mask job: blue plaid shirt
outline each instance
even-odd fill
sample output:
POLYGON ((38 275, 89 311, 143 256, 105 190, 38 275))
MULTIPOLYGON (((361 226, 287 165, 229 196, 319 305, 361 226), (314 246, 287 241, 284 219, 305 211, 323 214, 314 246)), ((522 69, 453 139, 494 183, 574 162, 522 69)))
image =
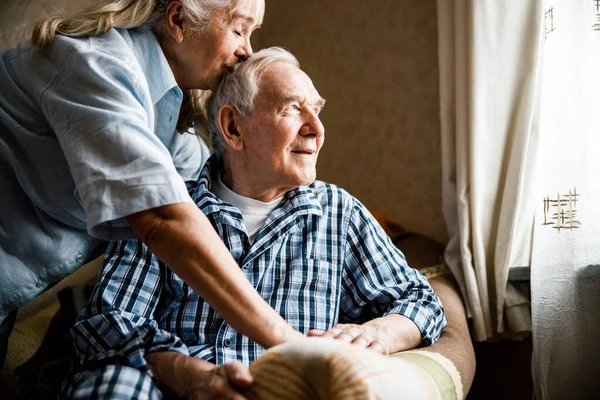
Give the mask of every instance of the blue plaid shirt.
MULTIPOLYGON (((249 240, 243 218, 238 209, 218 199, 211 191, 211 173, 217 173, 217 161, 213 156, 205 166, 197 182, 187 183, 190 194, 200 209, 205 213, 248 279, 264 299, 293 327, 304 334, 313 329, 327 330, 337 323, 359 323, 390 314, 400 314, 412 320, 419 329, 426 345, 433 343, 439 336, 446 323, 441 304, 423 275, 407 266, 404 256, 394 245, 373 217, 360 202, 339 187, 319 181, 288 192, 280 204, 269 216, 252 244, 249 240)), ((265 350, 249 338, 238 333, 183 281, 161 262, 140 241, 119 241, 109 245, 100 277, 86 310, 81 314, 72 330, 76 351, 82 363, 96 366, 100 363, 124 365, 148 372, 144 357, 146 351, 171 350, 220 364, 234 360, 249 364, 265 350)))

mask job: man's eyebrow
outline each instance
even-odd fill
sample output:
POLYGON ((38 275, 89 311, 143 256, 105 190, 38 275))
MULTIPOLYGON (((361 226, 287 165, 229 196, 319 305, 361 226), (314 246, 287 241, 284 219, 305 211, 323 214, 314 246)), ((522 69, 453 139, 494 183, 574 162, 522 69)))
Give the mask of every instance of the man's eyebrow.
MULTIPOLYGON (((283 103, 298 102, 303 102, 303 100, 296 96, 286 96, 282 98, 283 102, 283 103)), ((313 105, 319 106, 322 107, 325 105, 326 101, 324 98, 319 98, 313 105)))
POLYGON ((294 101, 300 102, 300 98, 296 96, 290 95, 292 96, 283 96, 282 98, 282 102, 285 103, 296 102, 294 101))

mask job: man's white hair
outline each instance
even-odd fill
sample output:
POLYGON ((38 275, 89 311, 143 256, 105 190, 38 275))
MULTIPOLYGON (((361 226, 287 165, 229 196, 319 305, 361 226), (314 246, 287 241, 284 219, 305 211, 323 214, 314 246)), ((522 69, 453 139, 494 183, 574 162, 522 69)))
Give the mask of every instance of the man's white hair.
POLYGON ((243 116, 247 117, 252 113, 254 106, 254 100, 260 90, 259 83, 262 73, 272 64, 276 62, 284 62, 299 68, 299 61, 288 51, 279 47, 270 47, 256 52, 247 60, 236 65, 232 71, 226 74, 215 93, 210 98, 207 105, 209 124, 209 137, 211 148, 218 158, 222 158, 227 145, 219 127, 218 112, 223 105, 227 104, 231 105, 243 116))

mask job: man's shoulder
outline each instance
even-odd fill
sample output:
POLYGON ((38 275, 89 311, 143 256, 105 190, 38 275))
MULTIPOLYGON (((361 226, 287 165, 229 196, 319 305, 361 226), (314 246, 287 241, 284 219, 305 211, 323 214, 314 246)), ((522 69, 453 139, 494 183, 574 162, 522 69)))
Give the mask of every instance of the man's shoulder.
POLYGON ((323 208, 337 207, 342 204, 345 207, 352 207, 356 200, 348 191, 337 185, 319 180, 315 180, 308 188, 313 191, 319 202, 323 208))

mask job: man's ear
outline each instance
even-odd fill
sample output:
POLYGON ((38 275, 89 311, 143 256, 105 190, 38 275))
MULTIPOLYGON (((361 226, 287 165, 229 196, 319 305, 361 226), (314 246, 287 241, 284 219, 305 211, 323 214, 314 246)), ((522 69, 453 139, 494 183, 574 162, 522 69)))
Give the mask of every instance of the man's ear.
POLYGON ((174 40, 178 43, 182 43, 184 39, 184 27, 183 8, 183 4, 178 0, 172 0, 167 4, 166 11, 166 28, 168 32, 174 40))
POLYGON ((240 122, 241 116, 237 110, 231 105, 225 104, 220 109, 217 116, 221 133, 229 147, 235 150, 242 150, 244 146, 240 122))

